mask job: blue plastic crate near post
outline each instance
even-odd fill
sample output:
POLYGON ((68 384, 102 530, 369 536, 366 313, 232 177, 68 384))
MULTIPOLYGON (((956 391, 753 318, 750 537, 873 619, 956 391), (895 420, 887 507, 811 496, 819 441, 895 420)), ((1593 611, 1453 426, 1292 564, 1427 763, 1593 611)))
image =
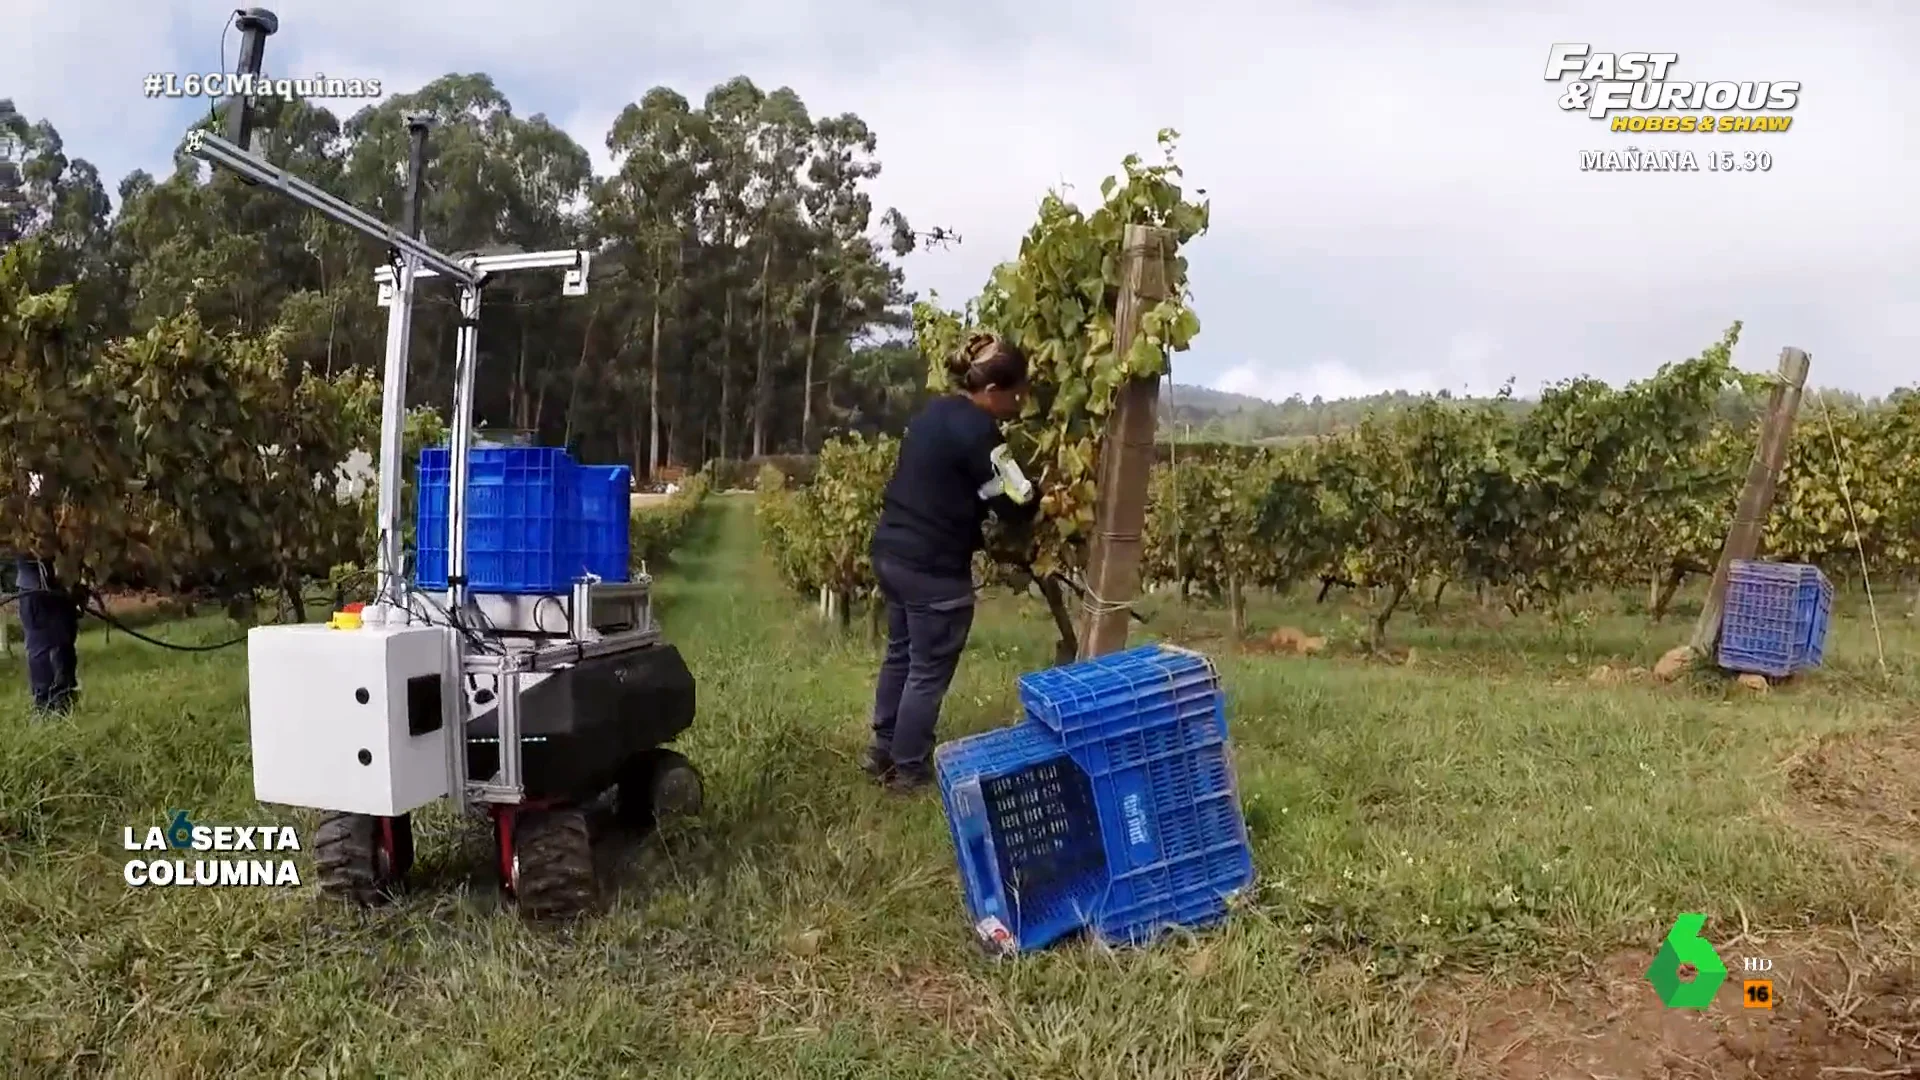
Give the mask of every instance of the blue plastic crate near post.
MULTIPOLYGON (((520 594, 565 592, 579 573, 579 558, 572 549, 578 511, 576 467, 564 449, 535 447, 490 447, 470 449, 466 515, 469 587, 478 592, 520 594)), ((450 454, 446 448, 428 448, 421 452, 418 477, 415 583, 426 590, 447 588, 450 454)))
POLYGON ((1832 603, 1833 587, 1817 566, 1737 560, 1731 565, 1722 619, 1718 663, 1727 670, 1781 677, 1822 663, 1832 603))
POLYGON ((935 765, 958 860, 966 906, 976 932, 989 948, 1009 952, 1039 949, 1085 927, 1108 886, 1107 866, 1091 782, 1048 728, 1029 722, 942 744, 935 753, 935 765))
POLYGON ((1019 694, 1031 719, 1057 732, 1093 785, 1110 882, 1096 909, 1093 925, 1100 937, 1112 943, 1145 944, 1168 926, 1203 927, 1226 915, 1228 896, 1252 884, 1252 854, 1229 755, 1224 697, 1212 661, 1187 649, 1150 645, 1022 677, 1019 694))
POLYGON ((631 471, 629 466, 582 466, 578 468, 579 512, 577 516, 578 535, 576 546, 585 572, 609 582, 627 582, 630 573, 631 471))

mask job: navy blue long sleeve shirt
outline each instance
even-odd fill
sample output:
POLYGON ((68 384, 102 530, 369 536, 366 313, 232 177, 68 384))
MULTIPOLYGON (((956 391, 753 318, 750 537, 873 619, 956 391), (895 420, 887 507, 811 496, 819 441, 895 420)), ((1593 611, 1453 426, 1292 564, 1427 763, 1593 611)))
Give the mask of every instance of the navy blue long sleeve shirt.
POLYGON ((934 400, 908 424, 893 476, 889 480, 871 548, 874 557, 888 559, 927 574, 949 577, 970 577, 972 555, 983 547, 983 526, 990 511, 1008 520, 1029 520, 1037 510, 1038 496, 1013 463, 993 416, 965 397, 950 395, 934 400))

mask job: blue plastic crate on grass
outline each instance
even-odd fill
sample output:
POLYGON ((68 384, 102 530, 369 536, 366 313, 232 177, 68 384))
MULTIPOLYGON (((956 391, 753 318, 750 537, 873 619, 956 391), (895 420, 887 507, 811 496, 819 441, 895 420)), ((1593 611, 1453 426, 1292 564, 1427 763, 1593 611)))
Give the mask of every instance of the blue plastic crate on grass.
POLYGON ((1035 723, 1027 722, 942 744, 935 753, 936 770, 960 869, 965 903, 976 933, 988 948, 1006 953, 1039 949, 1085 927, 1109 882, 1091 780, 1066 752, 1053 732, 1035 723))
POLYGON ((1028 716, 1057 732, 1070 747, 1196 715, 1216 713, 1222 697, 1218 676, 1211 662, 1202 654, 1156 643, 1025 675, 1019 680, 1019 696, 1028 716))
POLYGON ((579 513, 576 519, 579 531, 577 545, 584 571, 610 583, 629 581, 630 568, 631 490, 631 469, 627 466, 582 466, 578 468, 579 513))
POLYGON ((1028 675, 1020 681, 1020 697, 1031 720, 1055 731, 1092 783, 1109 871, 1109 885, 1096 907, 1092 927, 1102 939, 1115 944, 1145 944, 1167 927, 1202 927, 1226 915, 1228 897, 1251 884, 1254 876, 1249 842, 1230 759, 1224 697, 1214 665, 1203 654, 1163 645, 1150 645, 1028 675))
POLYGON ((1229 897, 1251 884, 1254 874, 1249 843, 1226 745, 1223 715, 1217 712, 1133 732, 1068 751, 1091 778, 1109 869, 1109 888, 1096 907, 1093 930, 1111 944, 1143 945, 1171 927, 1200 928, 1226 916, 1229 897))
POLYGON ((1832 603, 1833 587, 1819 569, 1810 565, 1737 560, 1731 565, 1722 619, 1718 663, 1725 669, 1780 678, 1822 662, 1832 603))

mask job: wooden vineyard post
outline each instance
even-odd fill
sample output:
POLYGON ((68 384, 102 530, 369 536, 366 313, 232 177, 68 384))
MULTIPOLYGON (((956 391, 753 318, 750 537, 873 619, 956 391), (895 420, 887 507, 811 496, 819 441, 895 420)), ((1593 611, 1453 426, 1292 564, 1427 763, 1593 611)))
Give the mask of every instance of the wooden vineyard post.
MULTIPOLYGON (((1129 379, 1118 391, 1101 441, 1097 464, 1095 521, 1086 579, 1085 614, 1079 640, 1079 659, 1088 659, 1123 649, 1129 628, 1128 604, 1138 596, 1149 474, 1153 463, 1160 376, 1129 379)), ((1177 242, 1172 229, 1129 224, 1124 233, 1120 296, 1117 304, 1113 347, 1117 358, 1125 356, 1139 333, 1142 314, 1169 295, 1172 259, 1177 242)))
POLYGON ((1735 560, 1750 560, 1756 556, 1774 496, 1779 473, 1783 465, 1810 366, 1810 356, 1799 348, 1786 347, 1779 358, 1778 380, 1773 387, 1755 453, 1722 551, 1689 645, 1695 657, 1712 660, 1717 650, 1731 565, 1735 560))

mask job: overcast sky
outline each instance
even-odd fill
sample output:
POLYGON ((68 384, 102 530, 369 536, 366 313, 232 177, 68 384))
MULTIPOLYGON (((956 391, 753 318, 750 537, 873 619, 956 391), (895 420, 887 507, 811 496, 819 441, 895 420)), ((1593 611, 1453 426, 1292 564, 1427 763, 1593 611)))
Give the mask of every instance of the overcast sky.
MULTIPOLYGON (((1700 350, 1736 318, 1746 321, 1741 366, 1770 369, 1784 344, 1810 351, 1815 383, 1874 393, 1920 382, 1920 164, 1910 118, 1920 96, 1920 6, 1897 2, 1471 3, 1064 0, 644 0, 278 1, 281 30, 268 44, 269 74, 382 78, 391 93, 451 71, 491 73, 521 114, 544 113, 566 127, 606 170, 605 131, 620 107, 663 82, 697 100, 717 81, 744 72, 765 88, 792 85, 815 113, 856 111, 876 128, 885 171, 874 187, 878 206, 899 205, 919 229, 944 225, 964 242, 908 257, 909 286, 957 302, 976 293, 992 263, 1012 256, 1044 189, 1065 182, 1088 199, 1128 151, 1147 151, 1163 125, 1182 131, 1181 163, 1213 200, 1213 230, 1188 249, 1202 336, 1177 363, 1177 379, 1270 397, 1351 395, 1387 389, 1488 391, 1513 375, 1523 393, 1568 374, 1633 379, 1700 350), (1624 135, 1554 105, 1561 89, 1543 79, 1550 44, 1587 41, 1600 51, 1678 52, 1670 80, 1799 80, 1805 89, 1789 133, 1745 136, 1624 135), (1770 151, 1772 170, 1747 174, 1582 174, 1579 151, 1627 146, 1770 151)), ((112 183, 135 166, 161 172, 198 103, 144 100, 139 83, 148 71, 217 71, 227 5, 205 0, 97 0, 80 15, 53 0, 0 0, 0 95, 60 128, 71 155, 91 159, 112 183)))

